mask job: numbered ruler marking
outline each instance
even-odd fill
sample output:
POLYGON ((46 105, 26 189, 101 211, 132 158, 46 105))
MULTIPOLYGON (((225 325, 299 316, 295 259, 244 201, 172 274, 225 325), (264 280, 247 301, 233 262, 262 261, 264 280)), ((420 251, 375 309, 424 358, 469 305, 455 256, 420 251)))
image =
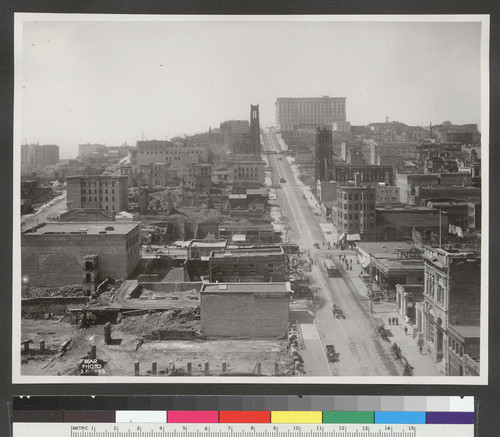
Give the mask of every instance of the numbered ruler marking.
POLYGON ((474 425, 394 424, 396 425, 372 424, 307 424, 295 425, 281 424, 277 425, 269 424, 213 424, 209 425, 189 424, 116 423, 102 424, 36 423, 14 423, 14 437, 45 437, 49 435, 53 437, 474 437, 474 425))

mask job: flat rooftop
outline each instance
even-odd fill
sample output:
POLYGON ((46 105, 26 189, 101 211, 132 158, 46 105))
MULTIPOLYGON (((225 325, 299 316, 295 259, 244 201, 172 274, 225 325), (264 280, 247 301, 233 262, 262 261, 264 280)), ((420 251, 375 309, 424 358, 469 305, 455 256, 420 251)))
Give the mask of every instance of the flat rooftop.
POLYGON ((138 222, 107 222, 69 222, 45 223, 38 227, 30 228, 23 232, 23 234, 34 235, 61 234, 76 234, 97 235, 104 231, 107 234, 115 235, 126 234, 141 224, 138 222))
POLYGON ((423 260, 407 260, 385 259, 376 259, 373 264, 381 266, 385 270, 389 272, 404 271, 424 271, 424 264, 423 260))
POLYGON ((412 247, 412 245, 406 242, 359 242, 355 244, 359 249, 377 258, 393 258, 397 257, 397 250, 410 250, 412 247))
POLYGON ((220 258, 243 257, 259 257, 269 255, 284 255, 284 250, 280 247, 273 248, 244 248, 240 249, 220 250, 214 250, 211 255, 212 258, 220 258))
POLYGON ((201 290, 201 293, 281 293, 285 292, 292 293, 290 282, 273 282, 269 283, 204 283, 201 290))

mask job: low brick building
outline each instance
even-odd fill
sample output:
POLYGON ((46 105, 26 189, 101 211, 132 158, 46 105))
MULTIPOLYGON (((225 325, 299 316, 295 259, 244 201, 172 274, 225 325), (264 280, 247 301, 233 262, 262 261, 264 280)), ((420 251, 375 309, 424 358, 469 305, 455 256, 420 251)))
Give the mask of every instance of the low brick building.
POLYGON ((279 337, 286 334, 289 315, 289 299, 292 292, 289 282, 276 282, 272 283, 204 283, 201 292, 201 327, 204 334, 210 337, 250 337, 259 338, 279 337))
POLYGON ((287 258, 281 246, 273 247, 251 248, 246 248, 226 250, 214 250, 210 257, 210 282, 280 282, 288 280, 287 265, 287 258))
POLYGON ((113 278, 127 278, 133 271, 141 259, 141 247, 140 226, 138 222, 59 222, 45 224, 29 229, 22 233, 21 240, 22 275, 26 282, 31 285, 46 286, 59 286, 71 284, 84 283, 84 257, 88 255, 97 255, 98 275, 103 279, 109 276, 113 278))

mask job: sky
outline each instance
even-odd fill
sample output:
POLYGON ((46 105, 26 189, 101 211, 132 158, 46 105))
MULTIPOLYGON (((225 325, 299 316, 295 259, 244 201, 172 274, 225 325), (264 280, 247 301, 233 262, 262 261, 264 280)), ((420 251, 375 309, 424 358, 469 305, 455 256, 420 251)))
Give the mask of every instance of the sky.
POLYGON ((160 139, 206 131, 229 119, 250 119, 250 104, 260 104, 261 127, 274 123, 276 97, 346 97, 347 120, 356 125, 389 120, 414 125, 438 124, 448 120, 456 124, 481 123, 480 22, 408 22, 310 21, 300 16, 292 21, 202 21, 141 21, 128 17, 127 21, 63 20, 22 21, 21 41, 16 41, 16 101, 19 106, 20 119, 16 124, 21 142, 59 145, 61 158, 76 157, 79 143, 96 143, 118 146, 126 142, 131 145, 142 138, 160 139))

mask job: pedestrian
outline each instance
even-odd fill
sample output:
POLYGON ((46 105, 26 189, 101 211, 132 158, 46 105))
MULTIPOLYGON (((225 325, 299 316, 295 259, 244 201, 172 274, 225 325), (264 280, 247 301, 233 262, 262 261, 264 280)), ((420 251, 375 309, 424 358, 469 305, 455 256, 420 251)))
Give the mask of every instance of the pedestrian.
POLYGON ((408 332, 408 328, 405 326, 404 330, 405 334, 406 336, 408 332))
POLYGON ((392 318, 390 318, 392 317, 388 318, 389 325, 392 325, 392 318))
POLYGON ((422 355, 422 351, 423 349, 422 345, 419 345, 419 349, 420 355, 422 355))
POLYGON ((399 320, 396 316, 395 320, 395 324, 398 325, 399 325, 399 320))

